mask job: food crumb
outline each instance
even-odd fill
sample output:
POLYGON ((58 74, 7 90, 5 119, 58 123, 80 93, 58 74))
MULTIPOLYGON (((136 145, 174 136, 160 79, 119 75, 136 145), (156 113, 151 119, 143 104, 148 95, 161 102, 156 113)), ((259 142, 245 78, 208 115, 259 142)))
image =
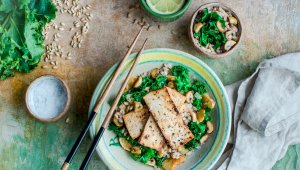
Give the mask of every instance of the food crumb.
POLYGON ((69 118, 70 117, 66 118, 65 122, 68 123, 69 122, 69 118))

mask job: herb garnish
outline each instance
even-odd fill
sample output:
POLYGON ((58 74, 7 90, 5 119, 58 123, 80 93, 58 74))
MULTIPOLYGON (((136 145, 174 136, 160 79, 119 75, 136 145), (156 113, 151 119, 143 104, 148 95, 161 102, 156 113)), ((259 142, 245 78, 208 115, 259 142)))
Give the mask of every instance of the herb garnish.
POLYGON ((216 25, 217 22, 220 21, 223 27, 226 27, 225 21, 217 12, 213 12, 209 13, 207 8, 204 12, 202 16, 202 18, 198 21, 201 22, 205 22, 206 24, 201 28, 201 32, 197 33, 193 33, 195 37, 199 37, 199 41, 201 46, 206 47, 208 43, 213 44, 213 49, 215 50, 220 46, 226 43, 226 38, 224 34, 225 33, 219 32, 219 31, 216 25))

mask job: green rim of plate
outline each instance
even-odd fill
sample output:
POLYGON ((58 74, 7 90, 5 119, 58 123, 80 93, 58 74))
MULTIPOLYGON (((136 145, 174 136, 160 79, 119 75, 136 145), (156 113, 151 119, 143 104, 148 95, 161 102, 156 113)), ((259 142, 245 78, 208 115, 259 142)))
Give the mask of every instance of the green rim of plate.
POLYGON ((186 12, 190 5, 192 1, 193 0, 186 0, 186 1, 182 8, 178 11, 172 14, 165 14, 167 15, 157 13, 150 9, 145 0, 141 0, 142 8, 146 13, 149 17, 155 21, 162 22, 171 22, 177 20, 179 18, 186 12))
MULTIPOLYGON (((198 76, 202 78, 210 89, 216 101, 217 110, 218 124, 216 134, 214 139, 210 148, 202 159, 197 162, 191 169, 209 169, 215 164, 222 154, 226 146, 227 142, 229 138, 231 126, 231 119, 230 106, 226 91, 222 83, 217 76, 207 65, 197 58, 187 53, 176 50, 164 48, 160 48, 156 49, 150 49, 143 52, 142 56, 138 65, 146 63, 155 61, 160 62, 169 62, 177 64, 183 63, 182 65, 186 66, 198 76), (163 60, 158 57, 151 58, 151 56, 143 62, 143 58, 147 58, 147 55, 156 53, 171 55, 167 58, 170 60, 163 60), (198 69, 202 70, 201 74, 193 69, 188 65, 183 64, 188 63, 194 66, 198 65, 198 69), (202 74, 207 74, 211 79, 207 80, 203 79, 202 74), (177 60, 172 60, 172 55, 178 57, 177 60), (221 129, 223 133, 219 133, 221 129), (221 93, 217 95, 215 93, 221 93)), ((105 164, 111 169, 127 169, 123 165, 118 162, 112 153, 108 151, 107 143, 105 145, 105 140, 101 140, 98 145, 96 149, 97 153, 105 164), (109 156, 106 154, 110 154, 109 156)), ((113 74, 120 62, 118 62, 105 74, 97 86, 95 90, 90 103, 89 112, 89 117, 97 101, 99 101, 100 94, 102 94, 113 74)), ((103 122, 105 115, 102 115, 102 108, 99 115, 98 114, 89 130, 92 139, 94 139, 95 134, 96 124, 97 124, 99 128, 99 122, 103 122)), ((137 54, 136 52, 130 56, 125 65, 124 68, 118 78, 129 71, 129 69, 133 62, 137 54)))

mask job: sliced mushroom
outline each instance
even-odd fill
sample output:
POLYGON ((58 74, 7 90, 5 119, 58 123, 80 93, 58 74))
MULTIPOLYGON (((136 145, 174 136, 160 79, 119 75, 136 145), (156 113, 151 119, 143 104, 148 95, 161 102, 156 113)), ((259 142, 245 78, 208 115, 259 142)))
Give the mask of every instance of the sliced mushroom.
POLYGON ((193 101, 193 95, 191 91, 190 91, 186 93, 186 100, 188 103, 192 103, 193 101))
POLYGON ((132 147, 131 143, 130 143, 124 138, 120 138, 119 136, 119 140, 121 147, 122 145, 122 148, 128 151, 130 151, 133 146, 132 147))
POLYGON ((135 88, 139 87, 142 83, 142 77, 140 75, 134 85, 134 89, 135 88))
POLYGON ((190 111, 188 111, 192 118, 192 122, 197 122, 197 118, 196 113, 193 113, 195 112, 188 110, 190 111))
POLYGON ((134 101, 134 112, 138 112, 139 110, 143 109, 143 106, 140 102, 134 101))
POLYGON ((229 17, 229 20, 230 24, 235 25, 237 24, 237 19, 234 17, 229 17))
POLYGON ((200 144, 202 145, 208 140, 209 136, 210 135, 205 135, 201 137, 200 140, 200 144))
POLYGON ((137 146, 133 146, 135 147, 132 147, 130 151, 132 154, 139 155, 141 154, 141 148, 137 146))
POLYGON ((160 74, 160 70, 157 68, 156 68, 152 70, 151 73, 152 78, 154 79, 160 74))
POLYGON ((224 48, 227 52, 228 51, 237 43, 235 41, 231 40, 228 41, 227 40, 224 46, 224 48))
POLYGON ((175 81, 176 77, 177 76, 166 76, 167 80, 170 81, 175 81))
POLYGON ((162 158, 165 154, 166 152, 163 148, 157 153, 160 158, 162 158))
POLYGON ((206 126, 207 126, 207 130, 206 133, 209 134, 213 132, 213 124, 209 121, 207 121, 206 126))
POLYGON ((190 151, 184 147, 186 146, 183 145, 181 146, 177 149, 179 153, 183 155, 187 153, 188 152, 190 151))
POLYGON ((170 88, 175 89, 175 82, 174 81, 170 81, 168 84, 169 89, 170 88))
POLYGON ((216 25, 218 30, 223 33, 225 32, 225 27, 224 29, 220 21, 217 21, 216 25))
POLYGON ((155 166, 156 164, 156 160, 153 158, 149 159, 149 160, 146 164, 151 166, 155 166))
POLYGON ((132 111, 133 107, 132 105, 128 105, 127 107, 126 105, 125 113, 130 113, 128 112, 132 111))
POLYGON ((195 24, 194 27, 194 32, 197 33, 198 33, 205 24, 206 23, 200 23, 202 22, 195 24))
POLYGON ((200 124, 204 119, 206 117, 204 116, 205 114, 205 110, 204 109, 200 109, 197 113, 197 119, 200 124))
POLYGON ((137 77, 130 77, 130 78, 125 88, 125 90, 126 92, 131 89, 134 85, 137 79, 137 77))
POLYGON ((202 96, 201 102, 204 103, 208 102, 210 99, 209 95, 206 93, 205 92, 202 96))
POLYGON ((125 124, 119 122, 117 118, 114 116, 113 121, 114 122, 116 126, 121 127, 125 124))

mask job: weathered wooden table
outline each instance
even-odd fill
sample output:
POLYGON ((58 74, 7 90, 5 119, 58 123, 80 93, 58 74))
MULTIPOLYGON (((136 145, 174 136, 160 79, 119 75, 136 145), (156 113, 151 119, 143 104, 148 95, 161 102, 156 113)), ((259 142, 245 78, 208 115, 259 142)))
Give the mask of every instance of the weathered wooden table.
MULTIPOLYGON (((87 35, 82 36, 83 43, 81 48, 71 48, 70 43, 75 31, 69 31, 59 32, 61 36, 60 40, 56 43, 61 45, 65 54, 71 51, 72 60, 57 58, 58 63, 58 69, 51 69, 50 64, 42 61, 40 66, 48 64, 48 69, 38 68, 30 74, 17 73, 15 78, 11 78, 0 82, 0 129, 0 169, 12 170, 21 169, 39 169, 56 170, 60 168, 86 121, 89 102, 94 89, 99 81, 106 71, 123 57, 137 32, 141 28, 136 24, 132 24, 134 19, 140 20, 143 16, 152 26, 148 31, 144 31, 135 50, 139 49, 141 44, 147 36, 150 40, 146 48, 170 48, 180 50, 191 54, 202 60, 213 69, 225 85, 231 84, 252 74, 261 60, 274 57, 282 54, 300 51, 300 1, 281 0, 245 1, 228 0, 224 2, 235 10, 243 22, 244 34, 243 41, 237 50, 231 55, 225 58, 217 59, 208 58, 200 55, 193 48, 188 40, 187 31, 189 20, 193 12, 201 5, 210 1, 206 0, 194 1, 186 13, 177 21, 170 23, 157 23, 150 20, 140 9, 131 11, 133 17, 127 18, 130 6, 138 4, 138 0, 125 1, 121 0, 104 0, 100 1, 94 0, 87 0, 81 4, 89 4, 93 7, 88 11, 94 15, 89 24, 89 31, 87 35), (67 114, 58 121, 51 123, 41 122, 29 115, 24 102, 25 91, 29 84, 36 78, 45 74, 54 74, 65 80, 70 88, 72 96, 71 106, 67 114), (161 30, 157 29, 158 24, 162 25, 161 30), (179 34, 171 34, 172 29, 179 34), (69 118, 69 122, 64 121, 69 118)), ((286 169, 300 169, 300 163, 299 155, 300 149, 300 144, 290 146, 285 157, 276 163, 273 170, 286 169)), ((78 169, 91 143, 91 138, 86 136, 69 169, 78 169)), ((57 12, 57 18, 54 22, 58 25, 62 22, 66 23, 65 30, 69 30, 75 20, 80 22, 80 18, 70 16, 69 14, 57 12)), ((96 153, 90 163, 88 169, 107 169, 96 153)), ((58 31, 51 29, 48 37, 58 31)), ((47 40, 46 45, 51 41, 47 40)))

